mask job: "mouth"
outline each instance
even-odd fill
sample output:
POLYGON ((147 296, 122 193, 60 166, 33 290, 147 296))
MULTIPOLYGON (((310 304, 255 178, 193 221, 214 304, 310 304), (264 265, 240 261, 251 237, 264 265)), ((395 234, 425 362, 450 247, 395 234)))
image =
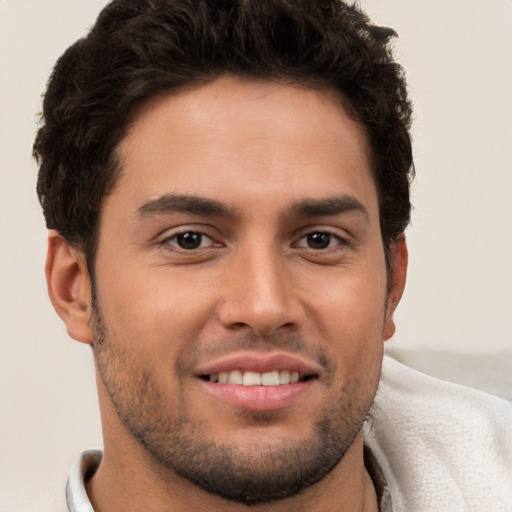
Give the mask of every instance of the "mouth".
POLYGON ((319 377, 315 374, 304 374, 296 371, 284 370, 274 370, 263 373, 254 371, 244 371, 236 370, 228 371, 203 375, 200 376, 201 379, 212 383, 228 384, 246 386, 280 386, 304 382, 319 377))
POLYGON ((296 404, 314 390, 321 374, 322 368, 316 364, 289 354, 279 354, 243 353, 221 359, 213 362, 198 370, 196 375, 202 383, 205 390, 217 400, 221 401, 238 409, 266 411, 281 409, 296 404))

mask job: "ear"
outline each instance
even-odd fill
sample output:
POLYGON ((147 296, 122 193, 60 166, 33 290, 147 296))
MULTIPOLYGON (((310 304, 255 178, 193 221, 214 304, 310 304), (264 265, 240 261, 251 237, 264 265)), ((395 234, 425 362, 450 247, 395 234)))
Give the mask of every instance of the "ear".
POLYGON ((390 260, 391 272, 389 277, 391 281, 389 288, 387 301, 385 322, 383 334, 385 342, 395 334, 395 325, 393 317, 396 308, 402 296, 406 281, 408 258, 408 252, 405 237, 406 236, 402 235, 390 245, 390 260))
POLYGON ((72 246, 60 235, 54 231, 50 231, 48 238, 48 247, 45 271, 49 296, 53 306, 58 314, 65 324, 69 336, 80 342, 91 344, 93 339, 93 332, 89 324, 90 316, 90 309, 91 287, 83 253, 72 246))

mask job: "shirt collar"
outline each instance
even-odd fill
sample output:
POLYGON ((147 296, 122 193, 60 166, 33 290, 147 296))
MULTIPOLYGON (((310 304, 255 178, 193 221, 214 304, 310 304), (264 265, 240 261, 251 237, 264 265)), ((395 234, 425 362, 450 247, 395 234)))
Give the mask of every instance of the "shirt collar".
POLYGON ((374 455, 371 451, 368 446, 365 445, 364 450, 364 460, 365 466, 372 481, 376 492, 379 509, 379 512, 392 512, 392 503, 391 494, 384 474, 374 455))
POLYGON ((85 486, 85 482, 96 472, 102 459, 102 452, 98 450, 90 450, 82 453, 80 457, 73 465, 70 472, 66 488, 66 495, 69 512, 95 512, 88 497, 85 486))

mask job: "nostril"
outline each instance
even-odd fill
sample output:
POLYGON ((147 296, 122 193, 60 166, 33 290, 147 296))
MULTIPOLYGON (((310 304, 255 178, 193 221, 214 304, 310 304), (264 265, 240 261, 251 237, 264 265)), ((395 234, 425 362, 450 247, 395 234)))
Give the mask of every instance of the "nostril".
POLYGON ((243 329, 249 327, 249 325, 245 323, 241 322, 235 322, 231 324, 231 328, 238 329, 243 329))

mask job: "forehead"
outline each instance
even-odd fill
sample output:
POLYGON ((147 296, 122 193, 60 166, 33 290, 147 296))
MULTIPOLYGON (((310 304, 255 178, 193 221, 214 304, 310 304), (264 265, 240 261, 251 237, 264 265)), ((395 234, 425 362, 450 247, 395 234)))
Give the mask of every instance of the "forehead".
POLYGON ((121 165, 121 176, 114 194, 134 203, 154 199, 163 194, 177 193, 204 196, 227 202, 252 199, 261 194, 265 197, 274 196, 279 204, 301 199, 309 192, 312 197, 325 196, 356 191, 363 202, 374 202, 375 188, 371 172, 370 149, 364 130, 344 109, 339 95, 331 91, 223 76, 207 84, 185 89, 179 92, 154 98, 138 110, 128 132, 118 149, 121 165))

